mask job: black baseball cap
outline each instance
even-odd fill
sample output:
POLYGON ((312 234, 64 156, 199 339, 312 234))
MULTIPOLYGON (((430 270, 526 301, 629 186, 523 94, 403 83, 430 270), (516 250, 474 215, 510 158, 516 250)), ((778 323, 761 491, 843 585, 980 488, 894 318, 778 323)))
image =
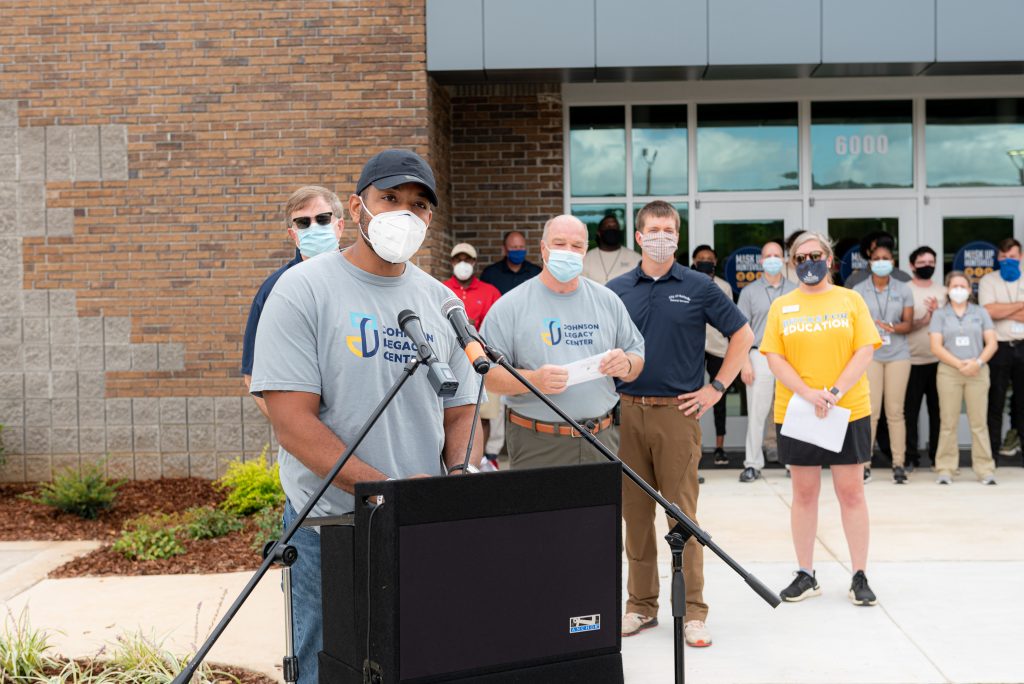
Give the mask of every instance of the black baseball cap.
POLYGON ((390 189, 409 182, 419 183, 426 188, 431 202, 434 206, 438 206, 435 181, 432 170, 425 160, 411 150, 389 149, 378 153, 368 160, 362 170, 355 192, 359 195, 371 184, 380 189, 390 189))

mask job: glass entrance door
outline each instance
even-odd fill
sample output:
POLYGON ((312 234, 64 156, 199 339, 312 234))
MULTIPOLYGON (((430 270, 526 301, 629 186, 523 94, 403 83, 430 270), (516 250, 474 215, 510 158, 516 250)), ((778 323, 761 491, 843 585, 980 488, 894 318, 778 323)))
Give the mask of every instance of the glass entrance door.
POLYGON ((909 273, 907 258, 917 245, 916 201, 912 199, 860 199, 856 200, 817 200, 809 210, 811 230, 828 235, 832 239, 838 262, 834 274, 837 283, 842 284, 853 272, 866 267, 866 261, 860 254, 860 243, 863 238, 875 232, 884 231, 892 235, 896 243, 897 267, 909 273))
POLYGON ((974 283, 993 268, 994 254, 988 255, 991 250, 971 243, 987 243, 994 246, 1007 237, 1015 237, 1019 240, 1024 239, 1024 199, 1017 197, 997 197, 991 198, 949 199, 942 198, 930 200, 925 210, 925 223, 926 243, 931 245, 940 256, 938 266, 942 270, 941 277, 955 266, 964 270, 974 283), (975 245, 980 249, 970 249, 975 245))
MULTIPOLYGON (((800 201, 794 201, 720 202, 701 201, 694 211, 692 224, 691 253, 699 244, 711 245, 717 254, 718 267, 715 275, 726 280, 732 288, 734 301, 744 285, 760 276, 760 248, 766 241, 783 239, 801 226, 802 210, 800 201)), ((728 390, 724 399, 726 407, 726 431, 724 447, 728 450, 743 450, 746 431, 746 402, 742 383, 738 379, 728 390)), ((709 411, 701 420, 704 449, 714 448, 715 440, 713 413, 709 411)), ((686 263, 690 262, 691 254, 686 254, 686 263)))

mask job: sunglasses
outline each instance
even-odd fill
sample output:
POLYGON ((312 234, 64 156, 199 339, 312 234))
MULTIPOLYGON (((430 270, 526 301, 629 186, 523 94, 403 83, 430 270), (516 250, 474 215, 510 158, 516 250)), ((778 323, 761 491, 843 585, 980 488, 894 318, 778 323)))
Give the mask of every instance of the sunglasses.
POLYGON ((299 229, 305 229, 309 228, 313 219, 319 226, 326 226, 330 224, 333 216, 333 212, 325 212, 317 215, 311 219, 310 217, 299 217, 292 219, 292 223, 299 229))
POLYGON ((816 251, 804 254, 798 254, 793 257, 796 264, 801 264, 809 259, 815 262, 819 261, 825 258, 825 253, 821 251, 816 251))

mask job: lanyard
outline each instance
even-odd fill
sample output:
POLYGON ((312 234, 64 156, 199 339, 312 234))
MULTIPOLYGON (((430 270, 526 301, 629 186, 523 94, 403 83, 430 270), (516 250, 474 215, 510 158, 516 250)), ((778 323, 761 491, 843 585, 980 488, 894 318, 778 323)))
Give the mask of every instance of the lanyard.
POLYGON ((1014 303, 1019 300, 1021 281, 1018 277, 1017 286, 1017 292, 1016 290, 1017 299, 1015 299, 1013 295, 1011 295, 1009 286, 1005 280, 1003 280, 1005 290, 1006 290, 1008 301, 1007 303, 1014 303))
MULTIPOLYGON (((771 294, 771 290, 775 288, 767 283, 765 280, 765 291, 769 304, 769 310, 773 303, 774 299, 771 294)), ((784 286, 784 280, 780 280, 779 287, 778 285, 779 293, 774 297, 777 298, 783 294, 784 286)))
POLYGON ((887 284, 886 291, 886 297, 885 306, 883 309, 878 294, 877 288, 871 282, 871 287, 876 300, 876 305, 880 313, 879 319, 885 323, 889 323, 886 316, 891 294, 891 281, 887 284))

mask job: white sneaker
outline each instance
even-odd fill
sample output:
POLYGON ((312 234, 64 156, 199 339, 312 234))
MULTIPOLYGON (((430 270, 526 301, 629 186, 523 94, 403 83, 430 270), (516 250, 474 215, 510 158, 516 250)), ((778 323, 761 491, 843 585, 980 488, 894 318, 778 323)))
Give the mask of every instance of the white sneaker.
POLYGON ((942 485, 948 485, 952 484, 952 477, 948 474, 943 473, 938 476, 935 483, 942 485))
POLYGON ((981 484, 986 485, 996 485, 997 483, 995 478, 993 474, 990 474, 981 479, 981 484))
POLYGON ((633 612, 628 612, 623 616, 620 634, 624 637, 633 636, 644 630, 657 626, 658 621, 656 617, 651 617, 633 612))
POLYGON ((694 647, 709 647, 712 643, 711 635, 704 622, 700 620, 691 620, 684 623, 684 636, 687 645, 694 647))

